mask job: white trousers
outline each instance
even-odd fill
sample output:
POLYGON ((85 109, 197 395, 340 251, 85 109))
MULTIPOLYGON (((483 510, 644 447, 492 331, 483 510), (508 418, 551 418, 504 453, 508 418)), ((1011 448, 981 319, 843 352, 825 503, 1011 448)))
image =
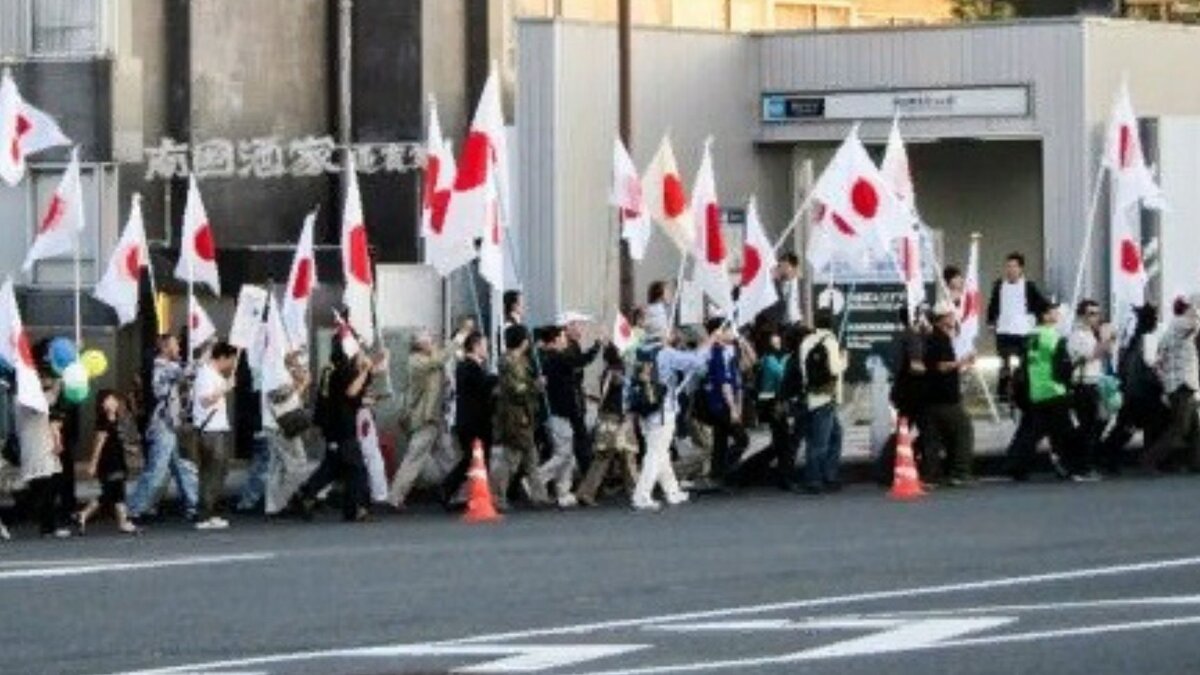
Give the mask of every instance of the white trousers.
POLYGON ((377 503, 386 501, 388 497, 388 483, 378 435, 372 411, 366 408, 361 408, 357 416, 357 429, 360 446, 367 472, 371 501, 377 503))
POLYGON ((646 445, 646 452, 632 499, 634 506, 642 506, 652 503, 652 494, 656 485, 661 486, 667 501, 676 501, 682 498, 683 494, 679 487, 670 458, 670 447, 675 431, 674 415, 660 425, 643 425, 646 445))

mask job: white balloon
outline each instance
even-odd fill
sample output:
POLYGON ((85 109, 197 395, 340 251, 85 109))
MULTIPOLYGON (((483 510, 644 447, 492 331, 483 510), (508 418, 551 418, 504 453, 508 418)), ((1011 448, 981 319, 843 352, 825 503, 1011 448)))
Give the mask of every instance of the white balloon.
POLYGON ((86 387, 88 383, 88 375, 86 369, 81 362, 76 361, 63 370, 62 377, 64 387, 69 388, 86 387))

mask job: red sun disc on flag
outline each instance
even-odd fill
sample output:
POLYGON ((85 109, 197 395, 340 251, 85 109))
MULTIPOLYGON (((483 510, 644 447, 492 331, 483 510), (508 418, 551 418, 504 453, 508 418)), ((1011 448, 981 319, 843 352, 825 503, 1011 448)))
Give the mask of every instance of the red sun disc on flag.
POLYGON ((662 188, 663 192, 663 207, 665 215, 671 219, 676 218, 683 214, 686 207, 686 199, 683 186, 678 176, 673 174, 664 175, 662 188))
POLYGON ((470 191, 483 185, 487 176, 490 151, 489 137, 484 133, 477 131, 471 131, 465 141, 454 185, 454 190, 459 192, 470 191))
POLYGON ((725 259, 726 253, 724 240, 721 229, 721 214, 719 206, 715 203, 709 203, 705 210, 705 251, 707 262, 714 265, 721 264, 725 259))
POLYGON ((142 265, 142 260, 140 247, 136 246, 131 246, 124 254, 122 260, 123 264, 122 269, 123 273, 130 279, 135 280, 139 278, 142 265))
POLYGON ((297 266, 295 279, 290 290, 291 297, 296 300, 302 300, 308 298, 312 290, 313 268, 313 264, 312 259, 308 258, 301 259, 297 266))
POLYGON ((32 128, 32 124, 25 115, 18 113, 15 119, 15 128, 13 137, 10 148, 10 154, 13 162, 19 162, 22 156, 21 145, 24 136, 31 132, 32 128))
POLYGON ((1119 155, 1118 160, 1120 169, 1127 169, 1132 165, 1133 143, 1133 131, 1128 125, 1122 124, 1119 129, 1119 155))
POLYGON ((1134 275, 1140 273, 1142 269, 1142 263, 1140 250, 1132 240, 1124 238, 1121 242, 1120 259, 1121 269, 1125 274, 1134 275))
POLYGON ((194 236, 194 247, 197 255, 203 262, 213 262, 215 259, 215 243, 210 223, 204 221, 197 230, 194 236))
POLYGON ((867 179, 859 178, 855 182, 851 190, 851 204, 856 213, 867 219, 873 219, 878 212, 880 197, 875 187, 867 179))
POLYGON ((349 237, 349 272, 353 279, 364 285, 372 285, 372 280, 366 230, 364 226, 360 224, 352 228, 349 237))
POLYGON ((46 213, 39 227, 39 235, 54 229, 62 220, 66 211, 66 202, 64 198, 56 192, 52 197, 46 213))
POLYGON ((619 321, 618 327, 619 335, 624 340, 629 340, 632 336, 632 329, 628 321, 622 317, 619 321))
POLYGON ((34 360, 28 336, 24 330, 20 330, 13 336, 13 348, 16 356, 22 364, 28 367, 34 367, 34 360))
POLYGON ((857 236, 857 232, 840 214, 833 212, 830 218, 836 229, 845 236, 853 237, 857 236))
POLYGON ((745 287, 750 285, 757 277, 762 267, 762 256, 757 248, 748 244, 744 246, 743 255, 743 262, 741 274, 741 286, 745 287))
POLYGON ((961 312, 962 321, 975 317, 978 313, 981 302, 980 295, 977 291, 965 293, 963 300, 963 304, 961 312))
POLYGON ((432 201, 431 227, 434 234, 440 234, 444 231, 447 213, 452 194, 452 190, 443 190, 434 194, 432 201))
POLYGON ((424 209, 432 209, 436 198, 440 167, 440 160, 436 155, 431 153, 427 159, 425 170, 423 187, 424 205, 424 209))

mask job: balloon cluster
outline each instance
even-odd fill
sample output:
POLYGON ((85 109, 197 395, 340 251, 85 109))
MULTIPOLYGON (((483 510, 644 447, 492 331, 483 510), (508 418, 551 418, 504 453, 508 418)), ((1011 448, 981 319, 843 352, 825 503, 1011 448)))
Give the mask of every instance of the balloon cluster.
POLYGON ((87 350, 80 354, 72 341, 64 337, 56 337, 48 344, 47 359, 54 372, 63 379, 63 396, 69 402, 77 404, 86 400, 90 394, 90 380, 101 376, 107 371, 108 362, 103 352, 95 349, 87 350))

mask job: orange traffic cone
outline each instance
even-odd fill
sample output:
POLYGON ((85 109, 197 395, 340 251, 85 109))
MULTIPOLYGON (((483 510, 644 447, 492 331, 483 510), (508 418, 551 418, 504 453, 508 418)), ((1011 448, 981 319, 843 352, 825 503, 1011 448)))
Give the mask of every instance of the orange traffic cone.
POLYGON ((906 419, 901 418, 898 423, 893 486, 888 496, 893 499, 900 500, 913 500, 927 495, 921 485, 914 459, 908 423, 906 419))
POLYGON ((477 440, 473 445, 471 465, 468 474, 468 504, 462 521, 469 523, 482 523, 498 521, 502 519, 495 509, 490 488, 487 468, 485 463, 482 443, 477 440))

